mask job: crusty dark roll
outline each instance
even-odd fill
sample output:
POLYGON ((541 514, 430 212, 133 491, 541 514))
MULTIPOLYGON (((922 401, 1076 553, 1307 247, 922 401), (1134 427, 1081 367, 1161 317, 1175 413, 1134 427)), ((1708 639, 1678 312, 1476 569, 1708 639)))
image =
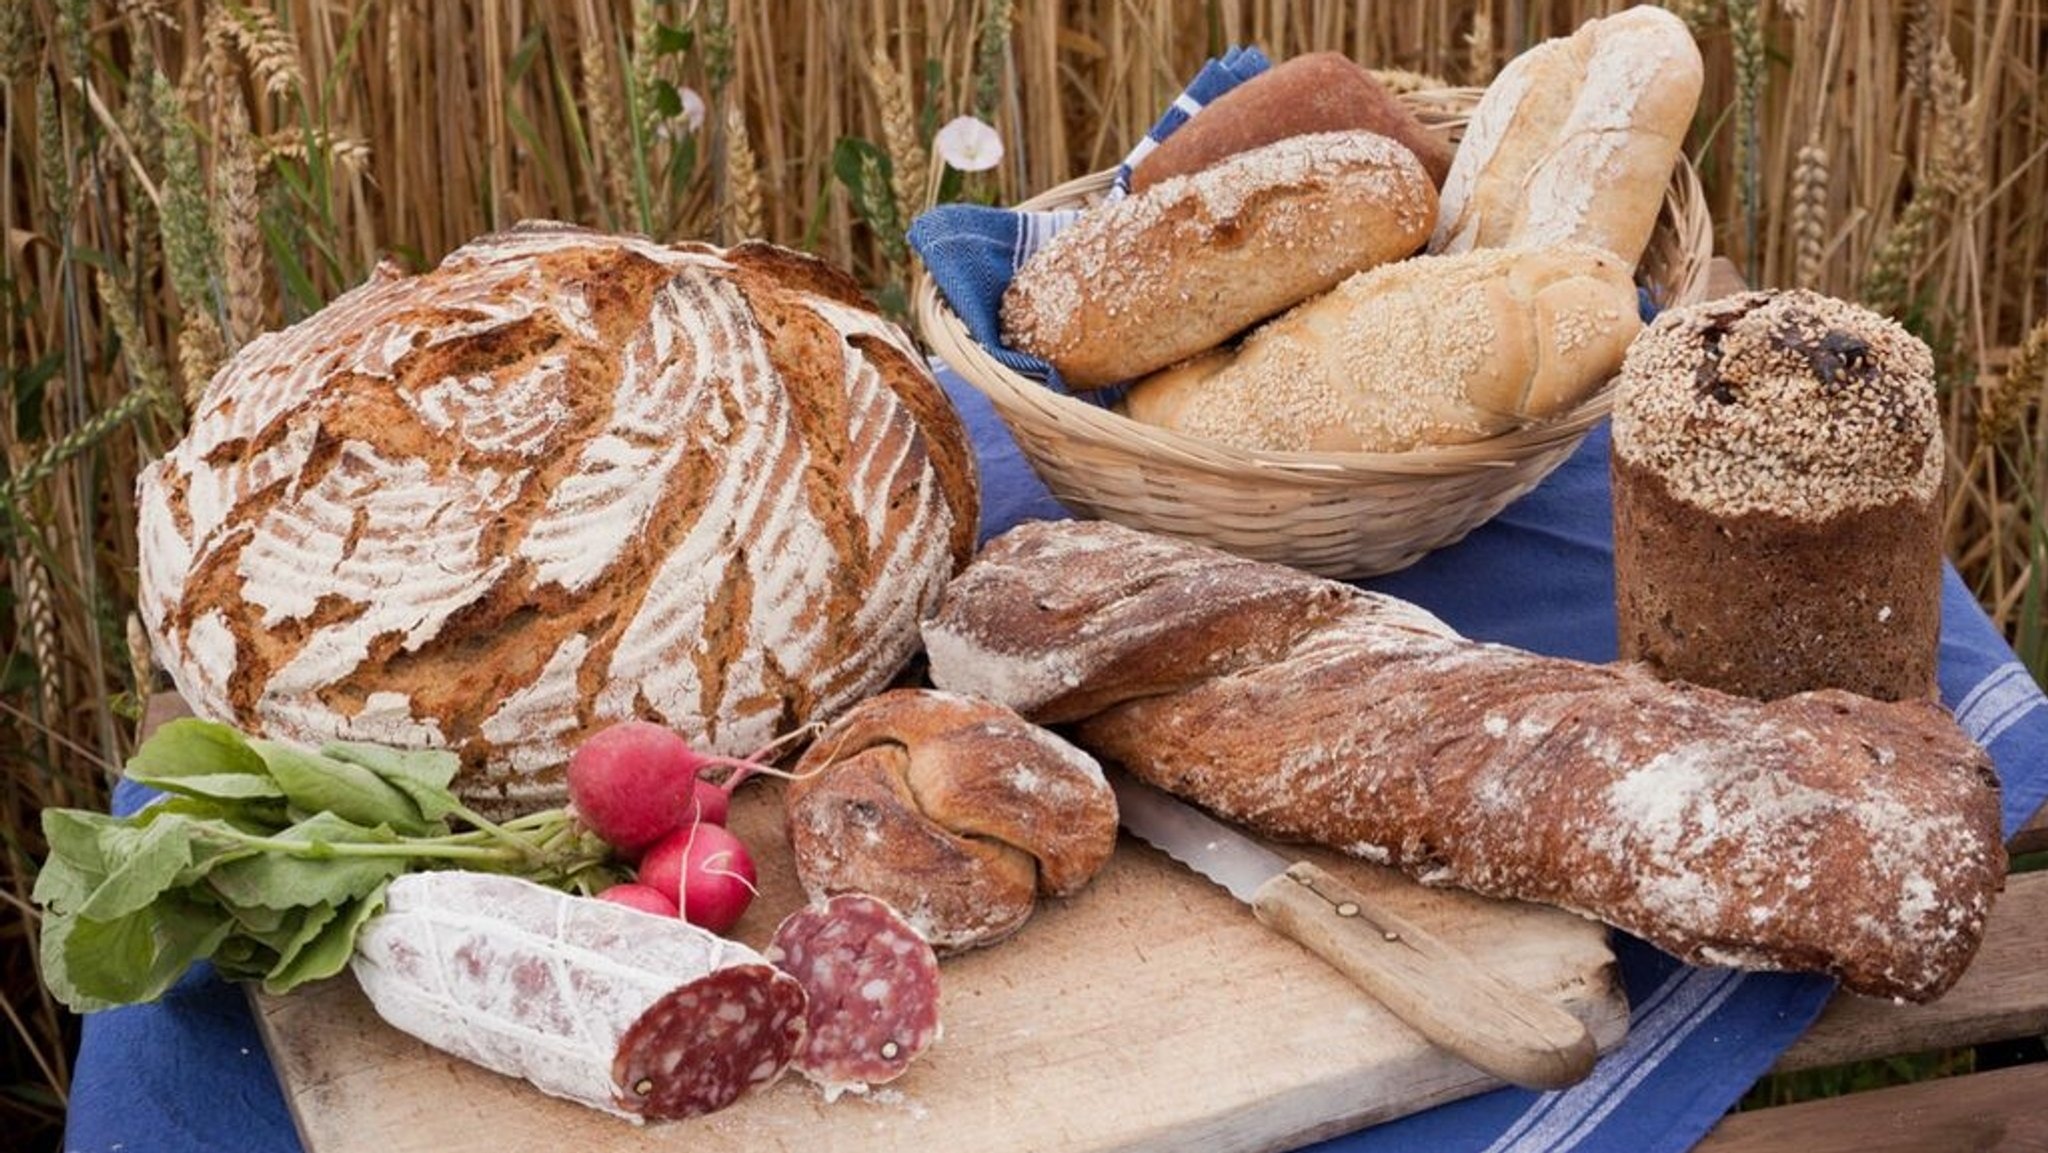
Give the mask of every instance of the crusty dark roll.
POLYGON ((924 632, 935 683, 1002 699, 1029 717, 1078 719, 1077 742, 1144 779, 1272 836, 1321 844, 1401 868, 1423 881, 1568 908, 1616 925, 1695 963, 1832 973, 1857 992, 1924 1002, 1942 994, 1973 958, 2006 864, 1992 763, 1933 702, 1879 702, 1831 689, 1766 703, 1657 679, 1639 665, 1595 665, 1466 640, 1419 607, 1340 583, 1103 522, 1036 522, 998 537, 952 584, 924 632))
POLYGON ((799 880, 813 900, 841 892, 867 892, 895 906, 942 953, 990 944, 1013 933, 1028 919, 1039 895, 1064 896, 1079 890, 1107 862, 1115 846, 1116 805, 1098 764, 1087 754, 1001 705, 943 692, 898 688, 858 704, 821 733, 797 765, 786 794, 787 826, 799 880))
POLYGON ((1328 51, 1293 56, 1214 99, 1133 166, 1131 191, 1140 192, 1163 180, 1200 171, 1228 157, 1291 136, 1337 131, 1364 130, 1394 139, 1415 153, 1435 185, 1441 187, 1451 164, 1452 150, 1447 137, 1432 131, 1365 68, 1340 52, 1328 51))

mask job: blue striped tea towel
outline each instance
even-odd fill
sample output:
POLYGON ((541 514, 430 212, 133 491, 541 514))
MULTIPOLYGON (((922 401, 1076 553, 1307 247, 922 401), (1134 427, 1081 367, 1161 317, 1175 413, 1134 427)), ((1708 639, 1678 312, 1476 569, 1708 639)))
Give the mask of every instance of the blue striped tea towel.
MULTIPOLYGON (((920 215, 909 228, 906 238, 922 258, 939 291, 976 341, 1009 369, 1066 391, 1050 364, 1006 347, 1001 342, 999 312, 1001 299, 1016 270, 1051 237, 1081 214, 1078 210, 1031 212, 974 205, 940 205, 920 215)), ((1107 196, 1114 200, 1126 194, 1132 167, 1210 101, 1271 66, 1266 56, 1256 48, 1233 48, 1222 57, 1208 62, 1120 165, 1107 196)))

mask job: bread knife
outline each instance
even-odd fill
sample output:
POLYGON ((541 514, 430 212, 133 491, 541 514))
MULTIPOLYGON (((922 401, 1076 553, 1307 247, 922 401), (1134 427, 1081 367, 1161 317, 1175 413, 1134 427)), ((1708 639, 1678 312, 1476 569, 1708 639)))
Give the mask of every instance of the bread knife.
POLYGON ((1119 770, 1108 771, 1123 827, 1249 905, 1260 923, 1303 946, 1339 971, 1436 1046, 1509 1083, 1540 1090, 1561 1088, 1583 1079, 1592 1069, 1598 1051, 1585 1025, 1554 1003, 1506 981, 1407 918, 1372 903, 1371 899, 1311 862, 1289 861, 1243 832, 1119 770))

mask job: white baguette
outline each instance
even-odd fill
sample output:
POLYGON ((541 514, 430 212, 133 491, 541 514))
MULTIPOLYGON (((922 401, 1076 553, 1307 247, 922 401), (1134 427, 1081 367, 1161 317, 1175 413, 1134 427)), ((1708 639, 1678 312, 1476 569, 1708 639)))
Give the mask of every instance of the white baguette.
POLYGON ((1646 247, 1703 85, 1703 66, 1697 46, 1681 18, 1647 4, 1586 23, 1573 36, 1544 42, 1511 60, 1484 92, 1473 114, 1442 190, 1439 219, 1429 245, 1431 253, 1580 241, 1605 247, 1634 268, 1646 247))

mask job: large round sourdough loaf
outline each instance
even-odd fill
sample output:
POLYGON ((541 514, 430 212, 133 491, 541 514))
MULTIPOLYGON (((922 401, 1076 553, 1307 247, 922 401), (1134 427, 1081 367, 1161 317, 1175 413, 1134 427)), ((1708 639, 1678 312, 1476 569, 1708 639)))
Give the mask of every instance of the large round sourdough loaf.
POLYGON ((422 276, 381 272, 302 323, 251 342, 209 384, 183 441, 140 478, 140 606, 158 657, 197 713, 305 743, 341 739, 456 749, 464 762, 457 789, 482 808, 503 813, 560 802, 563 762, 582 734, 631 715, 675 725, 703 749, 740 754, 882 688, 917 649, 917 622, 973 548, 978 499, 965 431, 906 335, 865 306, 852 279, 811 258, 764 244, 668 246, 553 224, 528 224, 474 241, 422 276))

